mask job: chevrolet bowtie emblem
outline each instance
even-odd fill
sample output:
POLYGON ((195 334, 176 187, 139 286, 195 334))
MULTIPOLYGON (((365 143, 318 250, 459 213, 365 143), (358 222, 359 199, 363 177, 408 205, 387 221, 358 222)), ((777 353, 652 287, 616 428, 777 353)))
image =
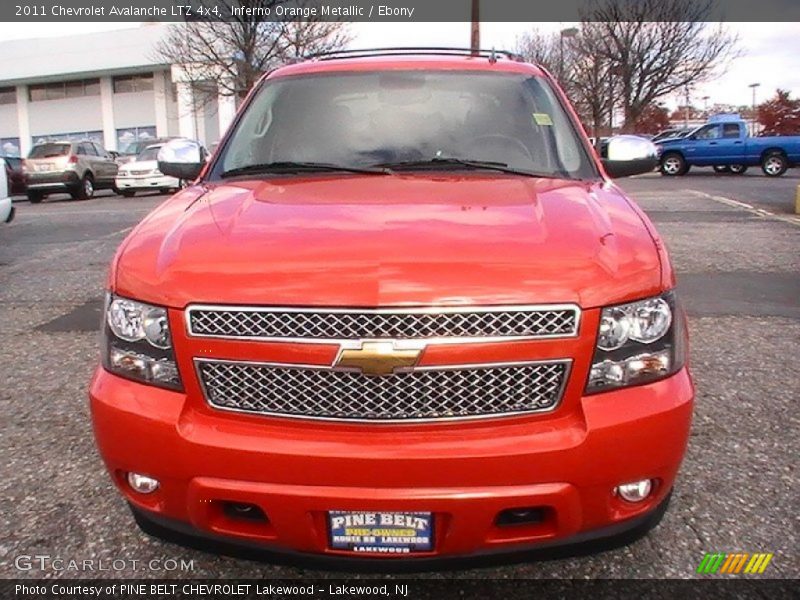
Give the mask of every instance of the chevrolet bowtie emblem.
POLYGON ((390 375, 398 369, 414 367, 422 354, 423 348, 401 349, 396 349, 393 342, 372 341, 362 343, 360 348, 342 348, 339 353, 334 363, 334 368, 349 369, 359 369, 363 374, 375 376, 390 375))

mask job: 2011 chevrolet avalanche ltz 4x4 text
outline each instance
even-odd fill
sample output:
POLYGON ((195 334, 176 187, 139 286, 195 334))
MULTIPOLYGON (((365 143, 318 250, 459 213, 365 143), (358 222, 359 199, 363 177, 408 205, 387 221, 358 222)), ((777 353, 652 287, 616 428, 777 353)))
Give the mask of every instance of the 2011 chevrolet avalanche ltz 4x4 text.
POLYGON ((687 365, 686 328, 665 246, 644 214, 611 180, 655 167, 656 147, 639 137, 612 138, 602 162, 592 150, 566 98, 545 70, 506 54, 419 50, 354 52, 318 57, 272 71, 254 88, 208 165, 193 141, 172 140, 158 154, 162 173, 195 182, 159 207, 132 231, 116 253, 108 279, 102 357, 89 391, 98 448, 113 479, 145 531, 187 535, 308 557, 392 561, 420 565, 427 561, 544 548, 638 535, 657 523, 667 505, 689 436, 694 391, 687 365))

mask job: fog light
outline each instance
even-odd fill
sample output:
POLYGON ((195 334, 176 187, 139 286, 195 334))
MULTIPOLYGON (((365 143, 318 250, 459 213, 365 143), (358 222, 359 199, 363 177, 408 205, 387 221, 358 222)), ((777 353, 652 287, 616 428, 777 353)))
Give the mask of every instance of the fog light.
POLYGON ((642 501, 648 497, 652 489, 652 481, 649 479, 623 484, 617 487, 615 491, 622 499, 633 503, 642 501))
POLYGON ((129 472, 127 478, 129 485, 137 492, 143 494, 148 494, 157 490, 159 486, 159 481, 153 478, 136 473, 129 472))

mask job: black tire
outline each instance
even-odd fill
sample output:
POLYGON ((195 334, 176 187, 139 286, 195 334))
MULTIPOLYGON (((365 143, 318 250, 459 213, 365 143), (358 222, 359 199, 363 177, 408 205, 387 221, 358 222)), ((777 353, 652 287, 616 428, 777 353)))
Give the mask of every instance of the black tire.
POLYGON ((762 159, 761 166, 763 173, 770 177, 775 177, 782 176, 787 171, 789 166, 787 158, 782 151, 774 150, 766 153, 762 159))
POLYGON ((44 196, 41 192, 35 191, 27 191, 27 198, 31 204, 37 204, 41 202, 44 196))
POLYGON ((729 166, 723 165, 715 165, 714 164, 713 169, 715 172, 720 174, 727 173, 731 172, 731 168, 729 166))
POLYGON ((679 153, 669 152, 662 156, 660 163, 660 171, 663 176, 680 176, 688 173, 689 167, 684 159, 679 153))
POLYGON ((173 190, 170 188, 161 188, 160 190, 159 188, 159 193, 164 194, 168 194, 173 190))
POLYGON ((120 195, 126 198, 130 198, 134 196, 136 192, 134 191, 136 190, 120 190, 119 195, 120 195))
POLYGON ((87 200, 94 196, 94 180, 90 173, 86 173, 81 179, 76 189, 70 193, 73 199, 80 200, 87 200))
POLYGON ((738 164, 734 165, 730 165, 730 172, 735 175, 742 175, 746 173, 748 169, 749 168, 745 165, 738 164))

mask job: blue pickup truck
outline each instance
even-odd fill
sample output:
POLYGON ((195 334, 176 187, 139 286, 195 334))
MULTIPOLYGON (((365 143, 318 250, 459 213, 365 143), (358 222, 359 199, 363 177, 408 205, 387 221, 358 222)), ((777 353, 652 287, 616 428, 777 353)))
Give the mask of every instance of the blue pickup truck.
POLYGON ((699 127, 684 137, 663 139, 656 142, 660 152, 660 172, 666 176, 678 176, 686 174, 692 166, 712 167, 718 172, 728 172, 741 175, 751 166, 759 166, 767 176, 774 177, 783 175, 789 168, 800 164, 800 136, 750 137, 747 132, 747 124, 737 115, 719 115, 710 119, 708 123, 699 127))

